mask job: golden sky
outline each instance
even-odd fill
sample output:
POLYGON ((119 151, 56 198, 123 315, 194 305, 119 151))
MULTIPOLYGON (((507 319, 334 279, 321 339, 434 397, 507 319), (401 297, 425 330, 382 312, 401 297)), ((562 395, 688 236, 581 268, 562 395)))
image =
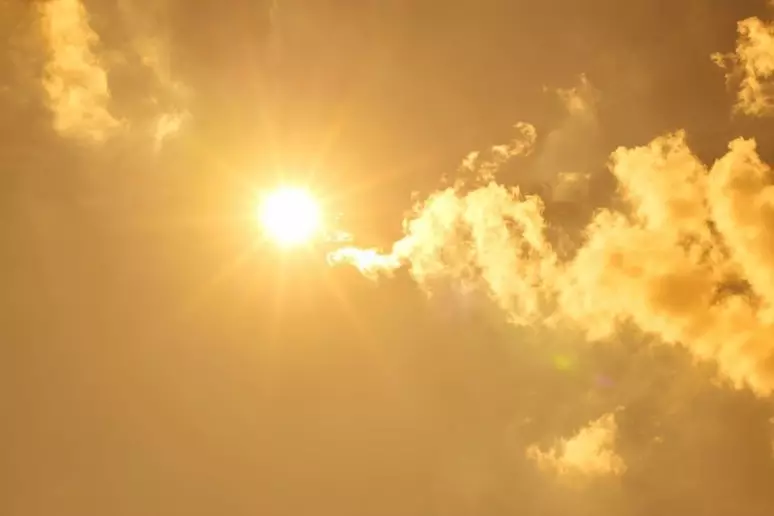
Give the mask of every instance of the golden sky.
POLYGON ((9 516, 204 515, 676 515, 774 515, 774 157, 774 6, 762 1, 472 0, 264 0, 232 2, 165 0, 0 0, 0 33, 8 43, 0 52, 0 272, 0 409, 0 514, 9 516))

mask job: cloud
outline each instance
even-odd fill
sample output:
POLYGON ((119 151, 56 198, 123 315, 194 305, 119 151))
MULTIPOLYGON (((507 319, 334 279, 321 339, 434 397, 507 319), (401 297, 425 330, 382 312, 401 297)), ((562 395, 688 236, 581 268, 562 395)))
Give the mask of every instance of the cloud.
POLYGON ((568 89, 560 88, 556 91, 563 102, 569 114, 588 119, 596 119, 596 105, 599 99, 599 93, 594 87, 588 79, 586 75, 582 74, 579 78, 579 85, 568 89))
POLYGON ((109 112, 110 93, 106 71, 101 64, 97 54, 100 38, 90 26, 86 9, 79 0, 53 0, 39 4, 42 32, 48 47, 48 61, 45 66, 44 88, 49 100, 49 106, 54 116, 54 129, 62 135, 86 141, 103 141, 122 124, 109 112))
POLYGON ((550 471, 562 476, 585 477, 596 477, 612 475, 622 475, 626 470, 626 465, 624 461, 613 449, 616 440, 617 426, 614 413, 608 413, 579 430, 577 434, 568 439, 561 439, 556 444, 545 451, 541 450, 537 445, 533 445, 528 448, 526 454, 528 458, 534 461, 541 470, 550 471))
MULTIPOLYGON (((755 302, 744 290, 724 290, 725 286, 742 278, 757 283, 756 277, 766 279, 760 269, 760 243, 755 235, 749 240, 750 226, 761 220, 747 220, 748 226, 733 226, 728 215, 728 196, 735 193, 728 188, 729 169, 740 171, 739 163, 755 163, 754 146, 732 143, 730 152, 708 170, 689 150, 681 133, 660 137, 647 146, 631 150, 619 149, 613 156, 612 171, 620 183, 622 198, 627 201, 630 213, 601 210, 587 229, 587 239, 572 261, 566 264, 555 285, 561 311, 586 328, 591 337, 611 336, 622 322, 633 323, 643 331, 657 336, 664 342, 684 345, 697 358, 714 361, 723 375, 738 387, 748 386, 759 395, 769 395, 774 387, 772 329, 768 309, 755 302)), ((767 210, 758 202, 749 208, 760 218, 767 210)))
POLYGON ((612 335, 620 323, 634 321, 647 332, 656 333, 668 341, 681 341, 683 328, 682 317, 691 302, 696 305, 691 313, 708 303, 712 293, 712 271, 700 262, 707 244, 706 209, 700 180, 704 171, 703 166, 687 147, 682 132, 654 140, 648 146, 632 149, 619 149, 611 156, 611 171, 618 181, 620 198, 628 205, 628 213, 606 209, 599 211, 585 230, 585 241, 572 260, 565 265, 560 276, 554 279, 559 305, 564 313, 586 328, 593 339, 612 335))
MULTIPOLYGON (((514 158, 531 156, 535 151, 538 136, 534 125, 522 122, 513 125, 517 134, 507 143, 492 146, 484 152, 470 152, 457 170, 457 180, 450 186, 433 194, 414 207, 412 215, 404 222, 406 237, 396 243, 390 254, 380 254, 371 248, 365 255, 351 248, 332 254, 333 262, 350 262, 370 276, 406 264, 414 278, 430 293, 435 282, 450 278, 462 279, 483 285, 513 320, 522 323, 535 320, 543 311, 547 296, 541 276, 552 275, 557 260, 546 235, 546 222, 543 216, 545 199, 533 194, 525 194, 522 188, 509 187, 495 181, 501 170, 511 164, 514 158)), ((549 133, 531 168, 518 174, 520 180, 539 178, 546 179, 548 169, 553 176, 550 185, 556 194, 568 198, 582 195, 588 188, 589 173, 561 169, 548 161, 566 154, 580 161, 578 149, 585 146, 596 129, 595 91, 582 75, 579 87, 558 91, 569 113, 560 128, 549 133)))
POLYGON ((537 196, 523 197, 518 188, 510 188, 492 182, 469 192, 451 189, 432 197, 419 208, 418 216, 406 223, 407 237, 397 244, 395 250, 410 263, 409 271, 421 285, 429 286, 437 279, 453 277, 480 282, 498 304, 515 323, 526 324, 541 316, 546 298, 545 284, 540 278, 551 274, 555 265, 555 257, 546 239, 542 215, 543 203, 537 196), (453 245, 445 244, 448 239, 453 245))
POLYGON ((714 222, 716 227, 731 249, 733 258, 756 293, 763 297, 768 304, 774 302, 774 221, 774 187, 770 183, 772 169, 761 161, 756 151, 756 144, 754 140, 736 139, 729 146, 729 151, 713 168, 708 192, 714 222))
POLYGON ((725 70, 728 83, 736 88, 736 101, 735 110, 747 115, 758 116, 771 115, 774 111, 774 82, 772 81, 774 72, 774 26, 755 17, 751 17, 737 23, 738 37, 734 53, 725 54, 717 53, 712 56, 713 61, 725 70))
POLYGON ((389 273, 399 268, 402 264, 400 260, 397 256, 381 253, 376 249, 362 249, 354 247, 344 247, 336 250, 328 255, 328 261, 330 264, 347 263, 354 265, 361 273, 370 278, 375 278, 380 274, 389 273))
POLYGON ((581 75, 577 86, 567 89, 558 89, 556 93, 567 113, 557 127, 546 134, 539 146, 534 164, 517 173, 519 184, 537 183, 544 186, 546 193, 546 202, 577 202, 586 200, 591 173, 598 169, 601 156, 601 139, 597 114, 597 104, 599 100, 599 94, 585 75, 581 75))
POLYGON ((541 200, 535 196, 523 197, 517 188, 508 188, 490 181, 484 186, 466 192, 463 184, 437 192, 415 207, 415 215, 405 222, 406 237, 395 243, 391 253, 381 254, 373 250, 341 249, 330 254, 332 262, 349 262, 372 276, 380 272, 391 271, 403 264, 407 264, 411 276, 430 293, 435 283, 451 278, 481 284, 515 323, 524 324, 533 321, 544 313, 544 302, 548 294, 539 278, 554 274, 555 258, 545 237, 541 200))
POLYGON ((629 321, 666 342, 684 344, 696 357, 714 360, 722 373, 738 387, 746 385, 760 395, 769 395, 774 387, 772 328, 768 307, 757 302, 742 290, 719 298, 718 294, 727 282, 744 278, 759 294, 769 288, 766 263, 765 218, 769 208, 754 197, 766 195, 766 189, 753 179, 761 174, 761 165, 751 142, 733 141, 729 152, 707 171, 689 152, 682 135, 671 135, 654 141, 648 148, 654 153, 649 158, 635 149, 636 160, 630 162, 631 152, 620 151, 612 170, 621 183, 635 218, 608 211, 601 212, 588 231, 588 240, 568 268, 563 280, 570 282, 558 285, 563 308, 590 328, 613 330, 614 321, 629 321), (732 186, 734 177, 741 178, 751 205, 739 213, 740 192, 732 186), (643 183, 633 181, 638 176, 643 183))
POLYGON ((557 176, 552 189, 552 197, 554 201, 572 202, 581 199, 585 199, 590 193, 589 186, 592 173, 586 172, 560 172, 557 176))
POLYGON ((457 171, 457 181, 468 184, 489 182, 501 177, 504 169, 514 169, 507 175, 515 177, 524 191, 532 191, 542 187, 552 193, 544 200, 550 202, 555 200, 566 201, 585 195, 592 167, 598 166, 600 136, 596 110, 599 94, 586 77, 582 74, 576 87, 565 89, 559 89, 555 92, 564 107, 566 114, 557 127, 539 139, 536 129, 531 123, 519 122, 513 126, 517 133, 509 142, 492 146, 483 152, 475 151, 468 154, 463 160, 457 171), (532 157, 531 162, 513 161, 517 157, 532 157))
POLYGON ((458 185, 438 191, 417 205, 404 224, 406 235, 385 255, 371 254, 392 268, 405 263, 415 281, 429 293, 439 281, 463 282, 483 289, 499 305, 510 322, 517 325, 562 324, 579 327, 591 340, 614 338, 622 325, 632 325, 665 343, 683 345, 698 359, 715 362, 721 375, 737 388, 748 387, 763 397, 774 391, 774 281, 773 189, 767 185, 769 168, 762 163, 751 140, 732 141, 728 153, 709 168, 689 149, 683 131, 661 136, 643 147, 617 149, 610 157, 610 171, 618 183, 618 207, 599 209, 584 230, 584 237, 575 251, 560 257, 550 243, 542 198, 492 181, 477 187, 458 185))
POLYGON ((530 124, 521 122, 514 125, 518 134, 506 143, 492 146, 486 154, 476 151, 469 153, 463 160, 458 170, 459 177, 458 181, 464 182, 473 179, 484 182, 493 180, 496 174, 506 162, 517 156, 527 156, 533 151, 537 136, 535 127, 530 124))
POLYGON ((131 39, 130 50, 139 62, 139 66, 150 73, 151 83, 150 87, 152 104, 149 131, 157 151, 166 140, 176 135, 192 115, 186 107, 190 100, 191 91, 181 82, 174 77, 171 68, 168 36, 162 26, 158 23, 159 13, 151 10, 147 4, 142 10, 137 8, 135 0, 121 0, 118 5, 122 22, 128 29, 131 39), (147 15, 152 12, 155 16, 147 15))
POLYGON ((160 113, 154 122, 154 129, 153 134, 154 148, 158 151, 166 140, 178 134, 183 125, 190 116, 188 111, 173 112, 160 113))
POLYGON ((54 128, 59 134, 88 142, 104 142, 120 128, 132 130, 151 138, 157 151, 166 140, 178 133, 190 116, 187 105, 192 92, 172 76, 167 41, 163 27, 148 21, 157 17, 137 8, 132 0, 122 0, 117 6, 120 21, 115 22, 125 26, 129 35, 129 46, 111 50, 111 69, 119 79, 114 87, 118 95, 114 96, 109 85, 108 70, 100 56, 102 44, 99 36, 90 25, 88 12, 80 0, 54 0, 40 3, 39 10, 42 32, 48 52, 43 84, 54 119, 54 128), (150 80, 145 91, 136 84, 124 94, 132 108, 127 111, 121 111, 120 72, 132 74, 144 73, 150 80), (137 99, 143 100, 140 105, 136 104, 137 99))

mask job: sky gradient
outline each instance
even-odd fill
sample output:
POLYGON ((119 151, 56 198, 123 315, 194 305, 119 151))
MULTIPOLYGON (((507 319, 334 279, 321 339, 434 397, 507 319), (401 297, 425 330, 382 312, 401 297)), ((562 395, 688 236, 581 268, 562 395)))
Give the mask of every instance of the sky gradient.
POLYGON ((0 51, 0 409, 0 514, 11 516, 168 515, 600 515, 774 515, 774 226, 770 163, 774 158, 774 8, 765 2, 569 0, 529 1, 290 0, 225 2, 168 0, 0 0, 0 33, 8 43, 0 51), (264 241, 254 215, 259 192, 282 184, 303 185, 316 194, 325 212, 352 241, 326 241, 310 249, 282 250, 264 241))

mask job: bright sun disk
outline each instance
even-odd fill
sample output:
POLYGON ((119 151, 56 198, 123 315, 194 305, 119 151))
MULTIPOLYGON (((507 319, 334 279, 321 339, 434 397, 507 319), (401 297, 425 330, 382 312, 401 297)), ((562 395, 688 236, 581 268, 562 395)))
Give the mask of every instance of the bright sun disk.
POLYGON ((322 225, 322 215, 318 204, 312 195, 304 188, 284 187, 271 192, 264 197, 259 209, 259 220, 265 233, 270 240, 283 247, 292 247, 308 243, 317 235, 322 225))

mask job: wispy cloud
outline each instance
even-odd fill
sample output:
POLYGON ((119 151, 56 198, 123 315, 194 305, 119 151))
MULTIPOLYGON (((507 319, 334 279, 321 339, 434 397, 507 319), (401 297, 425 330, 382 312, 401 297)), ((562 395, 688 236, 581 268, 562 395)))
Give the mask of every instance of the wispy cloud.
POLYGON ((517 134, 505 143, 494 145, 484 153, 477 151, 469 153, 463 160, 458 170, 457 181, 458 185, 474 180, 486 182, 493 180, 496 173, 500 170, 501 166, 516 156, 526 156, 532 152, 537 136, 535 127, 530 124, 521 122, 514 125, 517 134))
POLYGON ((190 118, 191 114, 187 107, 191 96, 191 90, 173 76, 170 58, 170 44, 160 15, 156 10, 139 9, 134 0, 121 0, 118 5, 122 20, 131 37, 131 48, 139 62, 139 66, 150 72, 152 81, 150 93, 154 108, 151 118, 149 132, 157 151, 166 140, 176 135, 190 118))

